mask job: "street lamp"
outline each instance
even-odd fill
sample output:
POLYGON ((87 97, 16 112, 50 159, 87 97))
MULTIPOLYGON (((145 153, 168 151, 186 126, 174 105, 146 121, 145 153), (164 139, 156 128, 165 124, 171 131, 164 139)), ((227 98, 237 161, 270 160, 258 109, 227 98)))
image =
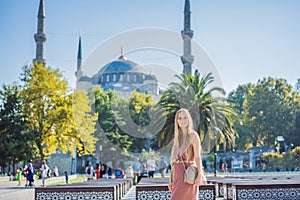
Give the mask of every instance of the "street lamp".
POLYGON ((99 148, 99 160, 101 164, 101 157, 102 145, 100 145, 99 148))
POLYGON ((217 168, 217 159, 216 144, 216 136, 214 132, 214 144, 215 142, 214 149, 214 175, 216 178, 217 168))

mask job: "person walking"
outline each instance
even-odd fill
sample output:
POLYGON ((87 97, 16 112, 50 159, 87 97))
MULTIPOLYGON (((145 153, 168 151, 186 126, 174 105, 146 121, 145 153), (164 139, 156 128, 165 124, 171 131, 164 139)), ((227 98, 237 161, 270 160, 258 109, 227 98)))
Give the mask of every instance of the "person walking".
POLYGON ((68 183, 69 179, 68 172, 66 171, 64 173, 65 175, 65 179, 67 185, 69 182, 68 183))
POLYGON ((193 126, 193 122, 190 113, 185 109, 179 109, 175 115, 174 126, 174 141, 171 154, 171 161, 172 165, 171 172, 170 181, 168 185, 169 189, 171 192, 171 200, 198 200, 198 195, 199 187, 202 183, 202 174, 201 149, 201 145, 200 140, 198 134, 194 131, 193 126), (197 167, 198 175, 195 180, 194 184, 189 184, 184 182, 184 174, 185 166, 190 166, 188 165, 193 165, 197 167))
POLYGON ((134 182, 133 184, 135 185, 139 182, 141 170, 141 163, 139 162, 139 158, 136 158, 135 162, 133 163, 134 179, 133 178, 134 182))
POLYGON ((101 167, 99 163, 97 163, 96 166, 95 175, 96 173, 96 179, 100 179, 101 177, 101 167))
POLYGON ((127 178, 131 178, 133 181, 134 175, 134 171, 132 165, 133 164, 129 164, 128 168, 125 170, 126 179, 127 178))
POLYGON ((54 166, 53 173, 54 176, 57 177, 59 176, 58 167, 56 166, 54 166))
POLYGON ((33 186, 34 178, 34 168, 31 160, 29 160, 28 163, 26 172, 27 174, 26 176, 28 181, 28 185, 25 186, 33 186))
POLYGON ((107 174, 106 173, 106 166, 103 164, 101 164, 100 177, 101 178, 108 178, 107 174))
POLYGON ((153 178, 154 176, 155 171, 157 167, 156 164, 156 160, 155 162, 154 157, 152 154, 150 158, 147 162, 147 169, 149 174, 149 178, 153 178))
POLYGON ((20 186, 21 185, 22 175, 23 170, 20 166, 17 170, 17 174, 16 179, 18 182, 18 186, 20 186))
POLYGON ((159 170, 161 174, 161 177, 164 178, 165 176, 166 170, 168 166, 168 164, 165 160, 164 157, 161 157, 161 160, 159 164, 159 170))
POLYGON ((45 160, 42 161, 41 171, 42 185, 44 188, 45 184, 45 180, 48 176, 48 173, 49 169, 48 165, 47 165, 45 160))
POLYGON ((87 178, 88 182, 89 180, 93 180, 94 174, 94 170, 91 162, 89 160, 88 165, 89 166, 87 166, 85 171, 86 171, 87 178))

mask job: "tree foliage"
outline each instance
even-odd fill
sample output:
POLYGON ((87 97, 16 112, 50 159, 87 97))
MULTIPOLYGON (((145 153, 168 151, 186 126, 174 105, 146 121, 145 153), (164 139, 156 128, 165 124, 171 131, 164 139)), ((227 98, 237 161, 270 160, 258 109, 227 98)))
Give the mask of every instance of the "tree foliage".
POLYGON ((3 166, 7 163, 10 163, 14 164, 25 160, 33 157, 34 150, 32 140, 32 135, 25 131, 25 125, 26 121, 22 111, 22 105, 20 97, 20 87, 16 85, 8 86, 3 84, 3 88, 0 91, 0 98, 2 103, 0 106, 0 157, 0 165, 3 166))
POLYGON ((297 113, 299 113, 299 98, 291 86, 284 79, 264 78, 265 79, 259 80, 257 84, 250 84, 243 86, 239 86, 237 90, 230 93, 229 98, 238 102, 241 117, 243 122, 242 125, 236 125, 237 129, 242 140, 239 140, 239 144, 238 148, 244 150, 251 146, 258 146, 262 145, 269 146, 274 146, 275 138, 278 136, 283 136, 289 145, 292 141, 295 143, 300 142, 297 138, 297 113))
POLYGON ((170 89, 165 92, 162 96, 159 103, 165 111, 164 115, 167 119, 164 128, 160 131, 159 138, 161 138, 160 144, 165 144, 171 141, 173 137, 174 116, 179 108, 185 108, 189 110, 192 116, 194 123, 194 127, 199 134, 202 142, 208 152, 216 142, 223 144, 225 149, 227 144, 234 147, 236 132, 233 126, 234 120, 239 120, 235 110, 233 102, 222 96, 226 93, 222 88, 216 87, 210 88, 210 84, 214 81, 212 74, 208 74, 203 76, 196 70, 194 75, 186 74, 176 77, 179 79, 179 83, 170 83, 170 89), (216 135, 217 141, 213 140, 216 135))
POLYGON ((73 154, 76 147, 84 146, 92 151, 94 150, 92 146, 95 142, 95 139, 89 139, 93 133, 93 117, 89 109, 87 108, 88 104, 86 99, 81 94, 74 94, 77 98, 73 103, 73 95, 68 94, 67 84, 59 70, 55 70, 42 64, 34 63, 33 66, 24 66, 21 78, 24 84, 22 88, 21 95, 24 114, 26 118, 26 130, 33 135, 33 140, 38 151, 41 159, 43 159, 58 149, 64 152, 69 151, 73 154), (75 127, 75 124, 79 124, 87 128, 83 133, 80 127, 75 127), (83 122, 82 116, 86 118, 84 124, 83 122), (77 119, 73 118, 74 114, 76 115, 77 119), (72 109, 73 104, 75 109, 72 109))
POLYGON ((94 135, 96 131, 96 124, 98 117, 98 115, 94 113, 94 111, 92 108, 92 102, 87 95, 85 91, 75 91, 73 94, 73 101, 72 99, 73 105, 73 112, 74 126, 76 134, 76 136, 79 140, 79 144, 75 143, 77 144, 78 151, 83 153, 84 154, 89 154, 94 153, 95 149, 95 145, 98 139, 94 135))
POLYGON ((155 137, 153 137, 155 133, 153 131, 153 125, 152 110, 154 106, 154 100, 151 94, 140 93, 135 91, 133 91, 130 97, 129 102, 129 115, 126 120, 130 120, 133 124, 132 128, 129 133, 133 136, 131 137, 133 144, 130 149, 135 152, 142 152, 143 149, 150 150, 150 148, 157 148, 157 146, 153 146, 155 137))
POLYGON ((126 105, 126 100, 118 97, 115 91, 111 90, 105 91, 101 88, 93 88, 89 90, 89 94, 93 100, 95 112, 98 114, 98 124, 97 129, 99 140, 99 145, 101 144, 103 148, 102 152, 103 156, 101 158, 103 162, 111 161, 112 159, 115 160, 128 156, 127 151, 132 143, 128 135, 120 127, 124 126, 125 124, 120 114, 125 109, 126 105))

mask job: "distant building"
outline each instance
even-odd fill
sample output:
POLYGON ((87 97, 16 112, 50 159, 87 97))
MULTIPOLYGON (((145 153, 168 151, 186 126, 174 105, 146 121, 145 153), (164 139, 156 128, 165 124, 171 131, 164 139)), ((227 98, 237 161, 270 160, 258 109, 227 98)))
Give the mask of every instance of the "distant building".
MULTIPOLYGON (((105 91, 109 89, 115 90, 121 96, 129 97, 132 91, 142 92, 156 96, 160 95, 162 93, 160 88, 158 86, 158 81, 155 75, 147 73, 144 69, 136 63, 132 61, 127 59, 124 55, 122 49, 121 56, 117 59, 108 63, 104 66, 101 67, 98 73, 91 77, 84 76, 81 70, 81 66, 77 69, 80 70, 76 72, 77 83, 76 85, 77 89, 87 90, 92 87, 101 87, 105 91)), ((80 58, 80 54, 78 57, 78 63, 80 58)), ((80 48, 78 51, 80 52, 80 48)), ((81 40, 78 41, 81 42, 81 40)))

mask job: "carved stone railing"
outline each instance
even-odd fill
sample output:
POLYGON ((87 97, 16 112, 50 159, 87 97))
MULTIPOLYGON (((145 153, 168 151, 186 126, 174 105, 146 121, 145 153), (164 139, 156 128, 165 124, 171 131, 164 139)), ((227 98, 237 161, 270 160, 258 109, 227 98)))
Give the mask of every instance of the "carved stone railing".
POLYGON ((35 187, 35 200, 54 199, 68 199, 72 200, 91 199, 106 199, 117 200, 124 196, 127 192, 132 186, 132 179, 97 179, 99 180, 88 181, 80 183, 76 183, 67 185, 52 186, 46 187, 35 187))
POLYGON ((215 184, 216 192, 216 197, 221 197, 227 200, 254 200, 258 199, 263 200, 271 200, 275 199, 282 200, 293 200, 300 199, 300 176, 295 175, 283 176, 261 176, 227 177, 223 178, 215 177, 210 177, 208 182, 215 184))
MULTIPOLYGON (((168 188, 168 184, 169 180, 168 178, 143 178, 140 182, 136 187, 136 200, 154 200, 152 199, 166 200, 170 199, 171 193, 168 188)), ((208 185, 203 185, 199 187, 199 194, 198 199, 205 200, 213 200, 216 198, 215 191, 215 187, 214 185, 206 184, 208 185)))
POLYGON ((248 182, 249 181, 242 183, 232 183, 232 188, 233 200, 248 200, 252 199, 267 200, 299 200, 300 198, 300 184, 298 180, 298 182, 292 181, 287 181, 283 182, 277 181, 268 181, 248 182))

